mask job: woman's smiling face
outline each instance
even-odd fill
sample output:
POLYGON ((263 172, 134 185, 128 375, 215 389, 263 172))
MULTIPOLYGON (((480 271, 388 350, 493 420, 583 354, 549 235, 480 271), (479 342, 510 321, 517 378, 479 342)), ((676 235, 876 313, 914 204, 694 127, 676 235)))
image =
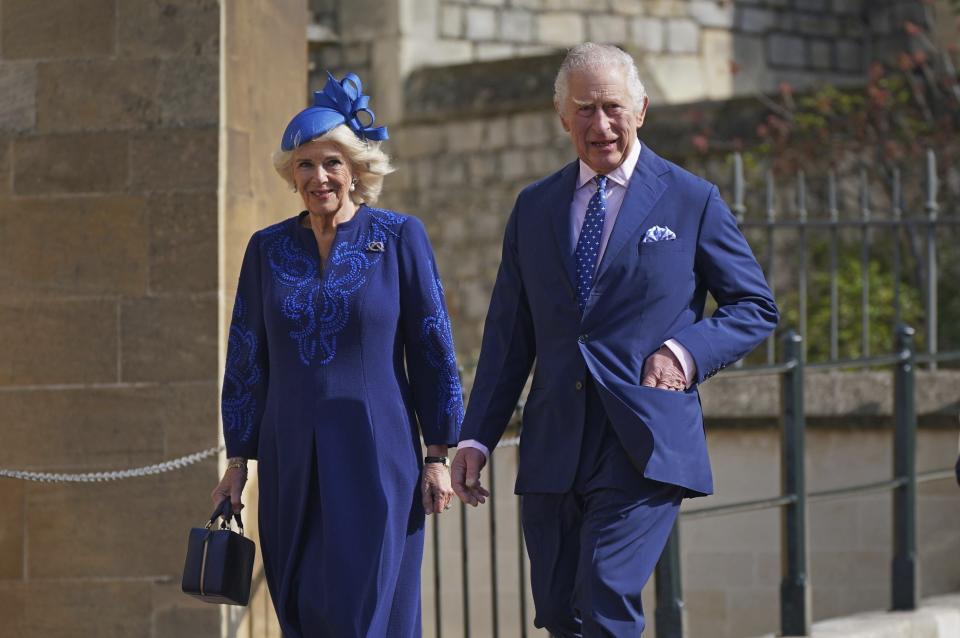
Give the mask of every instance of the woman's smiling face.
POLYGON ((356 207, 349 196, 354 175, 349 162, 337 143, 320 138, 298 147, 294 152, 293 163, 293 173, 294 183, 304 202, 305 207, 311 214, 324 215, 335 215, 342 210, 351 210, 356 207))

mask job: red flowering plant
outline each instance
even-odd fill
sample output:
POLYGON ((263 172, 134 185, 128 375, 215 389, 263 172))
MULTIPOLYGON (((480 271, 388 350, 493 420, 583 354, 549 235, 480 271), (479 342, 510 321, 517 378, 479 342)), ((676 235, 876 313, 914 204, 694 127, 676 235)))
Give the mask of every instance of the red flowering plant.
MULTIPOLYGON (((884 58, 870 62, 861 87, 822 86, 802 91, 784 81, 774 96, 757 96, 762 107, 752 135, 729 139, 718 138, 707 120, 695 121, 690 145, 706 159, 719 153, 742 149, 749 181, 755 183, 764 168, 771 167, 777 177, 778 216, 796 209, 795 174, 801 169, 807 174, 807 206, 812 217, 827 217, 825 170, 839 167, 840 218, 860 217, 858 169, 865 166, 873 177, 873 215, 886 216, 901 204, 904 217, 925 216, 924 152, 933 148, 941 180, 939 198, 941 218, 957 215, 960 156, 960 51, 960 0, 939 5, 950 12, 952 35, 944 38, 945 25, 935 23, 931 2, 923 2, 923 18, 899 24, 895 48, 884 58), (889 201, 894 170, 899 168, 904 181, 899 203, 889 201)), ((840 301, 839 321, 840 357, 862 355, 859 336, 863 313, 859 301, 865 279, 869 284, 870 351, 889 351, 896 321, 905 321, 918 328, 917 346, 926 347, 922 297, 929 274, 926 267, 926 226, 906 226, 901 233, 874 229, 867 272, 861 266, 861 230, 840 231, 837 278, 830 274, 829 232, 809 233, 806 254, 808 311, 806 316, 808 353, 812 360, 827 359, 831 321, 829 300, 831 285, 838 285, 840 301), (900 245, 899 280, 893 267, 895 243, 900 245), (899 291, 899 303, 893 304, 894 291, 899 291)), ((939 226, 939 339, 941 351, 960 347, 960 256, 955 226, 939 226)), ((795 256, 792 251, 777 257, 778 298, 784 311, 783 327, 799 326, 799 292, 795 284, 795 256)), ((765 210, 762 188, 748 188, 748 211, 765 210)), ((753 230, 759 245, 776 254, 776 246, 765 246, 761 232, 753 230)))
MULTIPOLYGON (((927 147, 935 150, 941 163, 948 165, 960 156, 960 56, 957 43, 960 39, 960 0, 949 0, 954 20, 952 42, 938 47, 930 31, 934 20, 931 6, 925 6, 926 24, 908 21, 900 25, 902 46, 886 59, 874 61, 869 65, 864 84, 857 88, 843 88, 827 85, 802 93, 786 82, 781 83, 777 96, 757 96, 767 111, 755 128, 753 140, 720 140, 712 138, 709 130, 696 129, 690 141, 695 150, 705 154, 711 150, 747 148, 754 155, 769 158, 776 173, 790 174, 814 161, 821 167, 826 159, 834 164, 853 157, 889 168, 909 158, 917 158, 927 147)), ((731 62, 733 73, 739 72, 738 64, 731 62)))

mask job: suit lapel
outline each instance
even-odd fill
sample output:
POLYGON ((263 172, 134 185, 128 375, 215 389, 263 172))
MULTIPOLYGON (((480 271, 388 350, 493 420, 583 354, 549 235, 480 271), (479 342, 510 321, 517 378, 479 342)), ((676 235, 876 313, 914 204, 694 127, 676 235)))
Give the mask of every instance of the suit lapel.
POLYGON ((576 276, 574 256, 575 247, 571 235, 570 210, 579 170, 579 163, 575 160, 561 170, 560 178, 556 184, 547 194, 543 203, 544 209, 549 217, 562 262, 572 290, 576 288, 576 276))
MULTIPOLYGON (((658 177, 669 170, 668 165, 647 146, 643 146, 605 250, 594 281, 594 287, 601 283, 606 273, 631 239, 639 230, 666 188, 665 182, 658 177)), ((602 287, 597 292, 602 292, 602 287)))

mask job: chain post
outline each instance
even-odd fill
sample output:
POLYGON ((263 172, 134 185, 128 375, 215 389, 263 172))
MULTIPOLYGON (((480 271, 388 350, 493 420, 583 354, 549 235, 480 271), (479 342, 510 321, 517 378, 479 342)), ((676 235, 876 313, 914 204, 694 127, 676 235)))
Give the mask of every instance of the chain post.
POLYGON ((895 394, 894 479, 904 479, 905 483, 893 491, 893 552, 891 589, 893 610, 913 610, 918 606, 919 598, 918 562, 916 552, 916 518, 917 504, 916 463, 916 417, 914 396, 915 390, 914 339, 915 329, 905 325, 899 325, 897 333, 897 350, 904 356, 895 369, 894 390, 895 394))
POLYGON ((781 636, 808 636, 811 623, 811 591, 808 577, 805 474, 804 469, 805 444, 804 437, 805 424, 804 405, 804 365, 802 337, 792 330, 784 336, 785 362, 794 364, 785 374, 783 381, 783 429, 781 473, 783 494, 795 496, 795 500, 783 508, 781 517, 782 543, 782 579, 780 589, 781 636))

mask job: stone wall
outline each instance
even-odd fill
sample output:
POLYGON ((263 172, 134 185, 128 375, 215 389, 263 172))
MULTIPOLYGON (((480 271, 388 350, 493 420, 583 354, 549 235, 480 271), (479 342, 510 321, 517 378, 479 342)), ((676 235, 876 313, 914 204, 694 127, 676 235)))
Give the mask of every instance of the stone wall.
MULTIPOLYGON (((218 143, 219 3, 214 0, 154 2, 149 0, 1 0, 0 7, 0 291, 0 467, 75 472, 148 465, 215 445, 217 378, 217 149, 218 143)), ((217 610, 190 600, 178 591, 186 532, 207 513, 214 460, 175 473, 104 484, 42 484, 0 479, 0 636, 150 636, 215 635, 220 624, 217 610)))
POLYGON ((613 43, 631 48, 647 71, 646 77, 659 90, 655 93, 670 102, 724 98, 748 90, 769 90, 774 74, 789 75, 809 71, 819 74, 858 74, 862 69, 864 36, 871 31, 870 19, 862 14, 863 2, 828 2, 824 0, 727 2, 715 0, 632 1, 534 0, 471 3, 458 0, 441 0, 437 23, 438 39, 445 44, 443 57, 450 62, 454 50, 458 62, 497 59, 568 46, 587 40, 613 43), (732 63, 739 67, 738 79, 730 73, 732 63))
POLYGON ((323 34, 312 42, 310 87, 320 88, 328 69, 339 76, 349 70, 370 78, 379 100, 384 95, 389 105, 384 112, 393 122, 410 114, 398 110, 401 90, 409 74, 420 68, 512 59, 555 53, 585 40, 617 44, 635 55, 653 102, 674 104, 774 91, 782 81, 803 88, 825 81, 835 84, 860 83, 868 61, 885 56, 904 42, 903 24, 908 20, 924 23, 923 8, 916 0, 885 0, 867 3, 860 0, 580 0, 398 0, 386 4, 369 0, 311 0, 312 13, 323 34))
MULTIPOLYGON (((775 631, 778 626, 778 594, 780 578, 780 516, 776 510, 681 522, 683 577, 691 638, 731 638, 775 631)), ((816 620, 889 607, 892 548, 892 501, 889 495, 866 495, 808 505, 809 576, 812 587, 812 611, 816 620)), ((808 430, 806 473, 810 492, 884 479, 892 473, 891 430, 846 427, 838 423, 836 428, 808 430)), ((687 509, 778 494, 779 486, 778 432, 769 430, 727 430, 713 430, 707 435, 716 474, 717 495, 701 502, 686 502, 687 509)), ((960 524, 956 482, 948 480, 924 484, 919 488, 918 547, 922 596, 928 596, 960 590, 960 566, 956 530, 960 524)), ((922 430, 918 446, 918 469, 922 471, 950 466, 956 457, 956 426, 949 430, 922 430)))
POLYGON ((558 169, 572 157, 567 138, 563 135, 555 115, 551 110, 520 113, 452 122, 404 126, 391 129, 392 139, 389 148, 399 170, 386 179, 382 201, 384 205, 417 215, 426 224, 444 281, 447 304, 451 314, 457 347, 465 362, 477 357, 490 292, 499 262, 503 229, 517 193, 526 184, 558 169))
MULTIPOLYGON (((229 315, 240 255, 251 230, 297 210, 270 166, 270 153, 290 114, 302 105, 305 69, 305 6, 301 1, 133 0, 0 0, 0 350, 0 467, 59 472, 110 470, 153 464, 216 445, 224 317, 229 315)), ((220 636, 221 611, 181 594, 179 585, 187 532, 210 512, 209 494, 219 475, 215 459, 167 474, 112 483, 42 484, 0 479, 0 637, 220 636)))

